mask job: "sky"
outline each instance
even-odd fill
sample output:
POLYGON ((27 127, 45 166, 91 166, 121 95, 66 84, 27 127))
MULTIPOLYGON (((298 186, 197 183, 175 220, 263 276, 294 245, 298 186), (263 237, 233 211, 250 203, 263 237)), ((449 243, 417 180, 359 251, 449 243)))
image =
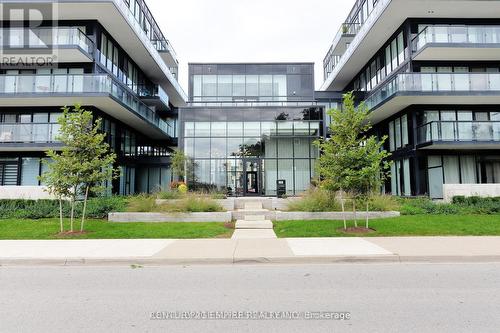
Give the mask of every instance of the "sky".
POLYGON ((186 93, 188 75, 187 66, 191 62, 315 62, 315 85, 318 90, 323 80, 322 62, 338 29, 347 16, 355 0, 176 0, 145 0, 158 24, 175 49, 180 63, 180 82, 186 93))

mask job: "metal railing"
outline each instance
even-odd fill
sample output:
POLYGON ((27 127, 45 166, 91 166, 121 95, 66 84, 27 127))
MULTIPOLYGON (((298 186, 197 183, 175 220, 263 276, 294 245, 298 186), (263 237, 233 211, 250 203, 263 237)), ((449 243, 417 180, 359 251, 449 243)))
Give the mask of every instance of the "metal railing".
POLYGON ((61 75, 0 75, 0 96, 7 95, 25 94, 38 96, 73 95, 102 94, 109 94, 130 110, 148 122, 161 130, 170 137, 175 132, 168 123, 157 115, 155 111, 142 102, 132 91, 124 87, 109 75, 103 74, 81 74, 75 75, 67 74, 61 75))
POLYGON ((422 144, 439 141, 448 142, 495 142, 500 143, 500 121, 432 121, 422 125, 417 128, 417 144, 422 144))
POLYGON ((167 106, 169 106, 169 97, 167 93, 159 86, 157 85, 153 87, 141 85, 139 85, 138 88, 138 95, 141 97, 157 97, 167 106))
POLYGON ((381 87, 372 92, 370 96, 364 102, 370 110, 383 103, 394 95, 399 92, 414 92, 418 93, 443 92, 463 93, 480 92, 500 92, 500 73, 402 73, 394 76, 394 78, 381 86, 381 87))
POLYGON ((88 53, 92 55, 94 50, 94 44, 90 38, 77 27, 41 27, 37 28, 0 28, 0 46, 3 50, 32 49, 37 49, 44 48, 49 49, 55 46, 69 46, 74 45, 78 46, 88 53))
POLYGON ((279 107, 310 106, 314 106, 323 105, 316 101, 216 101, 210 102, 198 101, 194 101, 189 103, 186 105, 193 107, 279 107))
POLYGON ((0 143, 57 143, 56 136, 58 135, 60 126, 58 123, 0 123, 0 143))
POLYGON ((430 43, 459 44, 500 44, 500 26, 457 25, 430 25, 420 32, 412 41, 412 48, 413 52, 417 52, 425 46, 430 43))

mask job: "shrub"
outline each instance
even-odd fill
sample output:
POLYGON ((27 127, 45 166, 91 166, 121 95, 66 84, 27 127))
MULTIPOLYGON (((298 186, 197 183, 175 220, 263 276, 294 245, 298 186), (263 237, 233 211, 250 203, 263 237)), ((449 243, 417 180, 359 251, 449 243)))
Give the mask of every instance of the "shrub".
POLYGON ((157 198, 159 199, 166 200, 181 199, 183 195, 176 189, 171 191, 165 192, 160 192, 157 194, 157 198))
POLYGON ((187 185, 183 184, 181 184, 180 186, 179 184, 178 191, 182 194, 186 194, 188 192, 188 188, 187 185))
POLYGON ((300 199, 292 201, 288 204, 288 211, 324 212, 331 211, 338 211, 342 209, 339 201, 335 198, 335 194, 331 192, 318 188, 313 188, 303 193, 300 199))
MULTIPOLYGON (((386 195, 372 195, 369 199, 369 210, 372 211, 398 211, 402 208, 401 207, 398 201, 394 196, 386 195)), ((360 207, 365 207, 364 205, 360 207)))
POLYGON ((127 211, 132 212, 152 212, 156 208, 155 197, 150 196, 146 194, 139 194, 141 195, 134 196, 129 198, 127 207, 127 211))
MULTIPOLYGON (((59 217, 59 200, 0 200, 0 218, 3 219, 15 218, 20 219, 31 219, 54 218, 59 217)), ((102 197, 89 199, 87 206, 87 216, 91 218, 106 218, 109 212, 115 212, 124 211, 126 206, 126 200, 122 197, 114 196, 116 197, 102 197)), ((70 204, 67 202, 63 202, 63 212, 64 216, 69 216, 70 212, 70 204)), ((80 202, 75 208, 75 212, 76 216, 81 215, 83 206, 80 202)))
POLYGON ((168 202, 164 204, 158 206, 153 210, 161 212, 219 212, 224 210, 219 204, 209 197, 200 195, 191 194, 186 196, 180 200, 173 202, 168 202))

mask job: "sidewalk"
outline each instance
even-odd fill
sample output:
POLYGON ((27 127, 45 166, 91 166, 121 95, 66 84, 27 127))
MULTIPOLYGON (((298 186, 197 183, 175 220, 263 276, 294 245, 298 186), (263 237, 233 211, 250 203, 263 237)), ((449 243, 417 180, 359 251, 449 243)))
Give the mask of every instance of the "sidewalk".
POLYGON ((185 264, 286 263, 368 262, 425 262, 500 261, 500 237, 393 237, 389 238, 301 238, 279 239, 237 239, 157 240, 68 240, 0 241, 0 265, 45 265, 116 264, 140 264, 144 265, 185 264))

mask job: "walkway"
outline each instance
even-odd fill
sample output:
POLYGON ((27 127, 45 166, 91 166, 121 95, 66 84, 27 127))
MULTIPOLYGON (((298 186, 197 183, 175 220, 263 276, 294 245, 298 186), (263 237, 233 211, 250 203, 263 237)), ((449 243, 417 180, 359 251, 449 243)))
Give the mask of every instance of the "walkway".
POLYGON ((262 202, 258 201, 249 201, 244 203, 244 209, 235 211, 237 216, 243 216, 243 219, 237 220, 235 226, 235 230, 232 236, 232 239, 276 239, 277 237, 273 229, 273 225, 272 221, 266 218, 270 211, 263 208, 262 202))
POLYGON ((242 239, 153 240, 51 240, 29 241, 0 241, 0 265, 17 264, 97 264, 101 263, 132 264, 182 264, 267 262, 280 263, 308 263, 374 261, 398 262, 409 261, 443 262, 454 261, 500 261, 500 237, 406 237, 384 238, 340 238, 242 239))

